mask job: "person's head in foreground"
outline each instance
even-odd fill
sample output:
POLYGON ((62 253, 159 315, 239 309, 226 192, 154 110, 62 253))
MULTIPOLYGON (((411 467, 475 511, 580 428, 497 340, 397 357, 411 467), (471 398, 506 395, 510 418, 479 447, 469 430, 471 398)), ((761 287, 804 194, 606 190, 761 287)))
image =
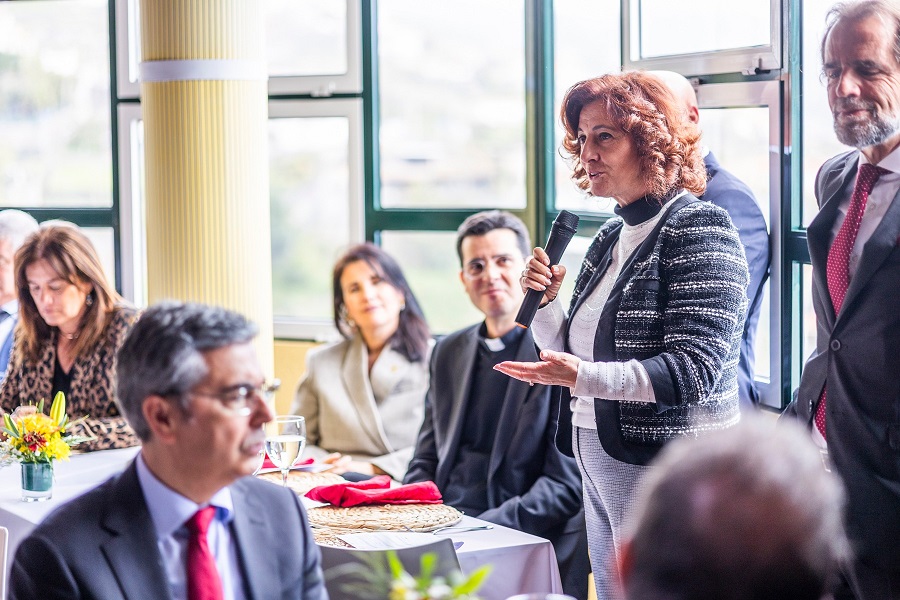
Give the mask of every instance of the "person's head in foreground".
POLYGON ((669 201, 679 189, 683 188, 700 197, 706 189, 706 171, 701 154, 699 129, 688 118, 681 104, 663 82, 655 76, 644 72, 633 71, 605 75, 577 83, 568 90, 562 102, 560 117, 565 131, 561 149, 571 159, 574 170, 572 177, 578 186, 595 196, 612 198, 623 207, 643 197, 660 204, 669 201))
POLYGON ((170 487, 198 503, 203 503, 219 490, 241 477, 253 473, 264 443, 263 424, 273 419, 267 401, 270 393, 252 342, 258 328, 240 314, 221 308, 203 305, 166 302, 148 308, 132 329, 119 351, 117 361, 117 399, 123 413, 143 444, 142 453, 145 461, 156 476, 170 487))
POLYGON ((627 598, 634 600, 817 600, 823 596, 827 577, 847 557, 848 547, 842 523, 844 495, 837 478, 824 470, 819 453, 802 429, 791 423, 775 424, 754 417, 733 428, 696 439, 683 438, 670 443, 657 458, 654 470, 640 486, 631 535, 624 545, 621 575, 627 598))

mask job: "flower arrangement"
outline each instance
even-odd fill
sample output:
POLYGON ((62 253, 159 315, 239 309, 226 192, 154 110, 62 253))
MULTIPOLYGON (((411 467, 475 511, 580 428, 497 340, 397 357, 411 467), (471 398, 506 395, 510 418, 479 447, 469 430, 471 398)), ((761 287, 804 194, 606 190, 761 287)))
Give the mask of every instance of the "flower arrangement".
POLYGON ((35 463, 50 463, 54 460, 68 460, 72 446, 87 439, 79 436, 66 435, 66 429, 70 422, 65 411, 66 405, 64 393, 58 392, 52 403, 49 416, 43 413, 43 399, 39 402, 34 413, 13 417, 4 413, 2 431, 6 437, 0 444, 0 457, 6 462, 35 463))
POLYGON ((457 570, 445 578, 440 576, 432 577, 437 564, 437 554, 428 552, 421 557, 421 568, 419 577, 414 577, 405 570, 395 552, 390 551, 386 554, 391 577, 389 600, 478 600, 474 593, 482 584, 491 571, 491 566, 483 566, 467 577, 457 570))
POLYGON ((325 572, 326 580, 338 587, 344 594, 360 600, 480 600, 475 594, 491 571, 491 566, 482 566, 467 577, 457 570, 450 573, 447 577, 435 575, 439 560, 438 553, 426 552, 420 558, 420 571, 418 577, 408 573, 394 550, 383 553, 375 553, 359 562, 349 562, 332 567, 325 572))

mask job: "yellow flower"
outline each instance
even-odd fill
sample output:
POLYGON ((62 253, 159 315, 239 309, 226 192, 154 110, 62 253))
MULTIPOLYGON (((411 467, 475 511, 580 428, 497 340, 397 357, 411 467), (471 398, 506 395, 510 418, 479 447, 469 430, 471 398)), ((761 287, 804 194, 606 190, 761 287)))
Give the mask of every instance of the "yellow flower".
POLYGON ((8 414, 3 416, 3 428, 8 438, 5 444, 7 448, 12 450, 15 459, 25 462, 41 462, 57 460, 67 460, 71 452, 71 445, 82 440, 74 437, 64 437, 64 432, 68 419, 65 413, 65 397, 58 393, 51 409, 51 416, 43 414, 40 409, 43 405, 43 401, 38 404, 38 412, 32 413, 12 419, 8 414))

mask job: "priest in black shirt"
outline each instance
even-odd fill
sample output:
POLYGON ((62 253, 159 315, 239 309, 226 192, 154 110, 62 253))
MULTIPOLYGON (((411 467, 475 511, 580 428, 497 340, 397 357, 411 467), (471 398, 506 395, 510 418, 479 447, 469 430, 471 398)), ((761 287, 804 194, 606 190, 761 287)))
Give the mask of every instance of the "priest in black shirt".
POLYGON ((538 356, 530 331, 515 326, 515 317, 523 298, 519 278, 530 250, 527 229, 517 217, 502 211, 487 211, 470 216, 458 229, 457 248, 462 268, 459 276, 473 304, 486 316, 482 323, 452 333, 439 342, 432 353, 430 367, 431 384, 426 398, 425 419, 404 482, 435 481, 446 503, 481 519, 546 538, 554 543, 565 592, 579 598, 586 598, 589 568, 579 472, 575 461, 557 450, 554 440, 557 424, 557 404, 551 401, 550 388, 509 378, 493 370, 494 365, 505 360, 536 361, 538 356))

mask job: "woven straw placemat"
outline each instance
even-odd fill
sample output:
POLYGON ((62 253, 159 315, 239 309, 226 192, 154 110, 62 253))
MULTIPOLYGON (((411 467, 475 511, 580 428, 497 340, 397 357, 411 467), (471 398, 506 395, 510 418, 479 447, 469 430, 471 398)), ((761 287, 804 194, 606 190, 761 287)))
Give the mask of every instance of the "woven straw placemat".
POLYGON ((463 514, 454 508, 444 504, 390 504, 388 505, 372 505, 349 507, 326 506, 312 509, 308 511, 310 523, 313 527, 325 529, 332 535, 344 533, 359 533, 369 531, 403 531, 428 532, 441 527, 453 525, 461 520, 463 514))
MULTIPOLYGON (((309 491, 315 487, 326 485, 331 485, 341 483, 346 483, 346 480, 338 475, 326 472, 314 473, 299 471, 291 471, 288 476, 287 481, 287 486, 300 496, 304 496, 309 491)), ((258 478, 278 485, 282 485, 282 476, 280 472, 273 472, 256 475, 258 478)))
POLYGON ((340 548, 353 548, 353 546, 341 539, 329 529, 315 528, 312 530, 315 543, 318 545, 328 546, 340 548))

